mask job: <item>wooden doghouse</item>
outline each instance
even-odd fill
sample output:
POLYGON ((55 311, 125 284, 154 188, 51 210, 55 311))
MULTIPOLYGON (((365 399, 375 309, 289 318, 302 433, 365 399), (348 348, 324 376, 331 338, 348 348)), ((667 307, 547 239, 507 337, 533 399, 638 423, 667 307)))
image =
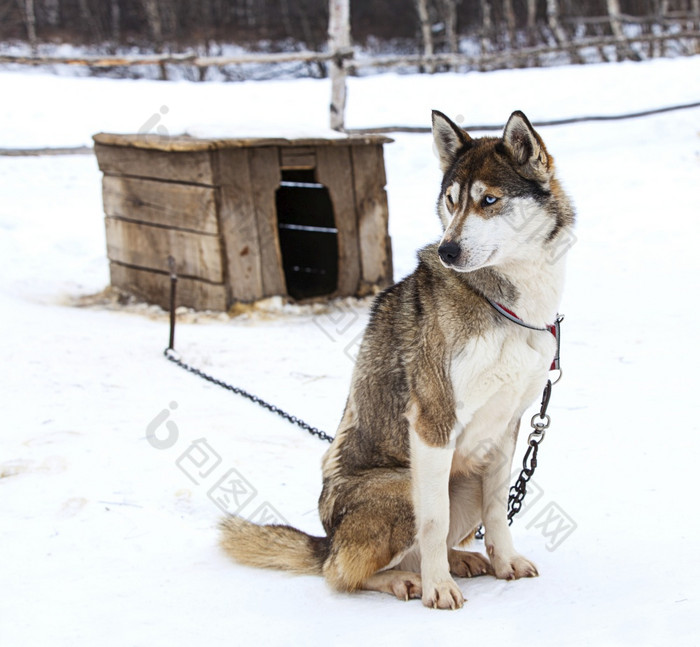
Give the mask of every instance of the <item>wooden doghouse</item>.
POLYGON ((200 309, 226 310, 235 302, 249 302, 273 295, 284 295, 299 300, 322 297, 362 296, 392 283, 392 262, 382 145, 393 140, 373 135, 323 139, 207 139, 153 135, 119 135, 102 133, 94 136, 96 157, 103 176, 103 194, 111 285, 167 308, 169 299, 168 256, 174 257, 178 276, 178 304, 200 309))

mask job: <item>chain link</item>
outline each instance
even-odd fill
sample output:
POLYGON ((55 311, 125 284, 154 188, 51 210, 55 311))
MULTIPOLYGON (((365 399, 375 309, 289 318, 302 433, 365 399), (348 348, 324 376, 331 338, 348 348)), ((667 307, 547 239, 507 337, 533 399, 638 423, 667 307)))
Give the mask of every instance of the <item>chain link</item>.
POLYGON ((199 369, 184 362, 172 348, 167 348, 164 352, 165 357, 170 361, 191 373, 211 383, 221 387, 237 395, 241 396, 296 425, 324 441, 332 442, 333 437, 293 415, 270 403, 255 395, 250 393, 239 387, 234 386, 205 373, 199 369))

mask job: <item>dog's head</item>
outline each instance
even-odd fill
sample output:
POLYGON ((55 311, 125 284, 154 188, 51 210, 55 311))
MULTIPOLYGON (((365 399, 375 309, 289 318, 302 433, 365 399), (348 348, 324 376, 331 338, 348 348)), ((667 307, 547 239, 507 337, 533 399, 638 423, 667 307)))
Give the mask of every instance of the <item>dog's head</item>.
POLYGON ((518 111, 512 113, 500 138, 472 138, 441 112, 432 111, 433 135, 444 177, 438 202, 438 212, 445 230, 439 248, 439 256, 444 266, 460 272, 468 272, 484 267, 497 265, 541 253, 545 241, 552 239, 564 223, 561 210, 557 205, 558 187, 553 187, 555 165, 542 140, 523 113, 518 111))

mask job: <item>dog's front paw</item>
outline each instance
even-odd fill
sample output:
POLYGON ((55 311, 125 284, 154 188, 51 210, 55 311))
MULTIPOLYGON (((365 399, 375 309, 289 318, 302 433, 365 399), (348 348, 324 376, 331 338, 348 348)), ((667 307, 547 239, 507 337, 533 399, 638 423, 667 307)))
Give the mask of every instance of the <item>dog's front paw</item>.
POLYGON ((446 609, 458 609, 462 607, 465 601, 461 591, 454 581, 450 579, 433 584, 423 585, 423 590, 422 601, 424 605, 431 608, 446 609))
POLYGON ((491 556, 491 562, 494 568, 495 576, 499 579, 511 580, 518 579, 525 577, 538 577, 538 571, 534 564, 522 556, 517 553, 509 556, 491 556))

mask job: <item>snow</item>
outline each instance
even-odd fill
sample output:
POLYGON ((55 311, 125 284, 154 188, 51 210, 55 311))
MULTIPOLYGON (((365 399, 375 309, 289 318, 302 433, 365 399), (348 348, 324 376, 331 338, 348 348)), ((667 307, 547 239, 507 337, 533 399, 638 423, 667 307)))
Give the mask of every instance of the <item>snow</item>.
MULTIPOLYGON (((229 562, 218 550, 216 524, 222 513, 213 501, 220 479, 235 469, 250 487, 245 517, 268 503, 288 522, 314 534, 321 532, 316 510, 324 443, 255 406, 185 373, 161 357, 167 341, 167 317, 160 309, 89 297, 108 285, 99 173, 93 156, 0 158, 0 277, 3 433, 0 437, 0 644, 4 645, 303 644, 422 644, 447 640, 489 640, 489 644, 584 645, 691 645, 700 643, 700 570, 696 553, 700 538, 694 485, 698 452, 697 384, 699 307, 696 297, 700 259, 697 254, 700 153, 698 108, 634 120, 541 128, 541 133, 577 206, 579 217, 563 307, 563 381, 555 387, 550 408, 553 424, 542 446, 528 505, 513 526, 516 547, 539 566, 540 578, 506 583, 489 577, 458 581, 469 601, 460 612, 440 613, 378 593, 337 594, 321 579, 248 569, 229 562), (157 438, 172 436, 170 448, 154 449, 146 433, 160 414, 157 438), (562 531, 544 523, 552 513, 562 521, 562 531)), ((308 80, 231 84, 198 84, 55 77, 33 72, 0 73, 0 147, 79 146, 99 131, 136 132, 147 123, 170 132, 260 131, 311 132, 326 127, 329 82, 308 80)), ((379 76, 350 80, 347 125, 428 124, 431 107, 468 123, 500 123, 517 107, 534 119, 630 111, 697 100, 700 58, 461 75, 379 76)), ((368 312, 368 302, 342 301, 330 308, 284 307, 275 301, 237 317, 182 313, 175 345, 184 358, 221 378, 239 384, 332 433, 343 409, 357 341, 368 312)), ((434 207, 439 175, 429 135, 398 135, 385 150, 396 279, 412 270, 416 249, 440 234, 434 207)))

